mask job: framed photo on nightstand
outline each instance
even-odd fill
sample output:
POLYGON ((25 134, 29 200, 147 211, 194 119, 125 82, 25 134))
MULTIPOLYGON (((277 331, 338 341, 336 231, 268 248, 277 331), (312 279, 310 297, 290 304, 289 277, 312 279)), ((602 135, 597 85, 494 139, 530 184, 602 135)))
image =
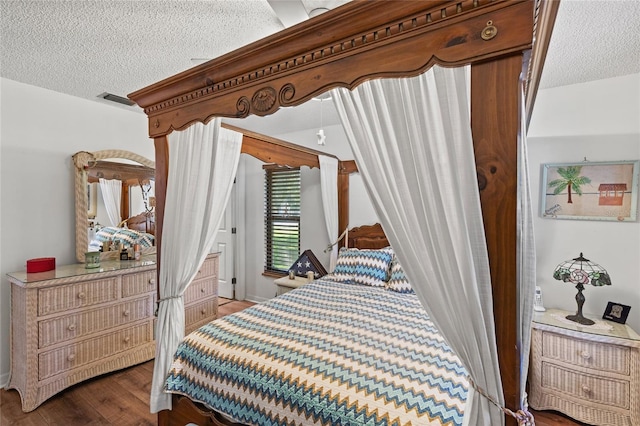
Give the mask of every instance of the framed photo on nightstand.
POLYGON ((608 302, 606 309, 603 315, 603 319, 605 319, 616 322, 621 324, 625 324, 631 307, 629 306, 613 302, 608 302))

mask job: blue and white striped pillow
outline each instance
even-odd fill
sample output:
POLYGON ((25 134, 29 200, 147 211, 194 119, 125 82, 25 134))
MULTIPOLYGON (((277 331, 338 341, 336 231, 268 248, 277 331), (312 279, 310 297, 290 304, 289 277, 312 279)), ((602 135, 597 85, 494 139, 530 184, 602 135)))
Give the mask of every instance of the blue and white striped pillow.
POLYGON ((394 254, 391 264, 391 268, 390 277, 389 281, 385 284, 385 288, 389 290, 395 291, 401 293, 413 293, 414 291, 411 286, 396 256, 394 254))
POLYGON ((376 250, 370 249, 342 248, 339 252, 337 263, 331 278, 335 281, 340 282, 351 282, 371 286, 384 287, 386 282, 389 278, 389 273, 393 252, 391 249, 382 249, 376 250))

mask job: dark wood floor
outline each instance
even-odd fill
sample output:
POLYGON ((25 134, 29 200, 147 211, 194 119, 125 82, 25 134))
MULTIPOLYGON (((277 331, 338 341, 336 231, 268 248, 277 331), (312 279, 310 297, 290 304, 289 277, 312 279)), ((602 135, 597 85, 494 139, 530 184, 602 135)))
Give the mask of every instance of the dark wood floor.
MULTIPOLYGON (((83 425, 140 426, 157 424, 156 415, 149 413, 149 397, 153 371, 153 360, 133 367, 86 381, 70 388, 49 399, 31 413, 22 413, 19 393, 14 390, 0 390, 0 426, 66 426, 83 425)), ((573 426, 582 425, 560 414, 551 412, 534 412, 537 426, 573 426)), ((249 302, 220 300, 219 315, 224 316, 253 305, 249 302)))

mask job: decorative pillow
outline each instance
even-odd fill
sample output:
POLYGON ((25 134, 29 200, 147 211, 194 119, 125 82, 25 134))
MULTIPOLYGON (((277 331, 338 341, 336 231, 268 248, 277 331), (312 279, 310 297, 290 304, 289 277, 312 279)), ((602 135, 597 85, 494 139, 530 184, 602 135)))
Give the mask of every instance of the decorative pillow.
POLYGON ((390 249, 381 249, 377 250, 369 249, 341 248, 339 253, 335 269, 331 277, 334 281, 341 282, 351 282, 365 285, 383 287, 389 278, 389 270, 393 254, 390 249))
POLYGON ((413 293, 414 291, 411 286, 396 256, 394 255, 392 260, 391 267, 390 277, 389 281, 385 284, 385 288, 389 290, 395 291, 401 293, 413 293))

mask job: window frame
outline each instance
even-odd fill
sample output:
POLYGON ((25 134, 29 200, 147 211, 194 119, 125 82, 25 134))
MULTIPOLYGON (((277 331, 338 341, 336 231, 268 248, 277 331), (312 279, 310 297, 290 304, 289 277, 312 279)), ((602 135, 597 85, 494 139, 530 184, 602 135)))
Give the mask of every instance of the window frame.
POLYGON ((288 167, 269 164, 263 166, 264 172, 264 250, 264 273, 268 275, 280 275, 287 274, 288 270, 295 260, 299 257, 300 247, 301 221, 301 175, 299 167, 288 167), (282 207, 283 202, 287 205, 287 196, 286 191, 294 190, 293 199, 288 203, 293 206, 293 211, 288 214, 276 214, 273 210, 282 207), (293 241, 285 235, 277 241, 274 235, 279 225, 280 231, 285 234, 289 232, 298 235, 293 241))

